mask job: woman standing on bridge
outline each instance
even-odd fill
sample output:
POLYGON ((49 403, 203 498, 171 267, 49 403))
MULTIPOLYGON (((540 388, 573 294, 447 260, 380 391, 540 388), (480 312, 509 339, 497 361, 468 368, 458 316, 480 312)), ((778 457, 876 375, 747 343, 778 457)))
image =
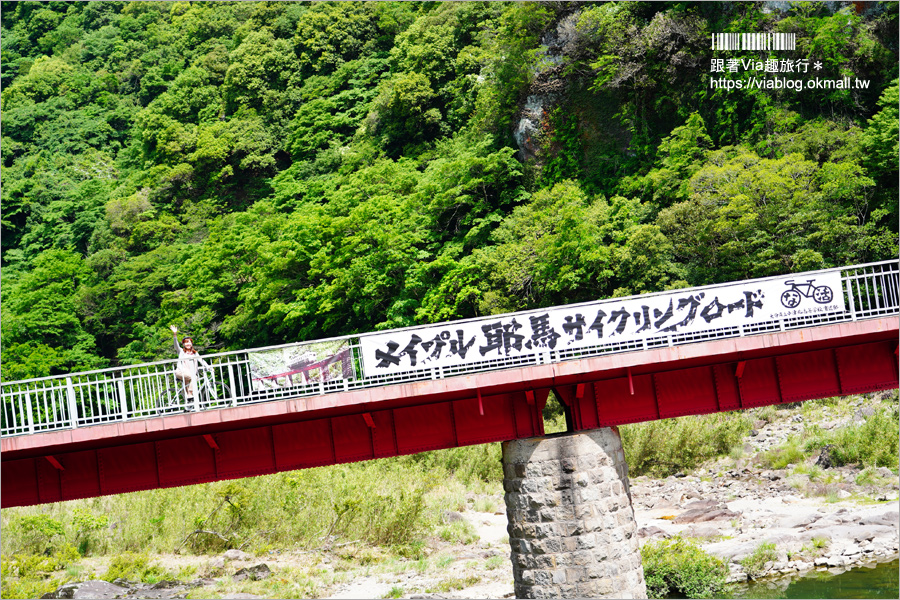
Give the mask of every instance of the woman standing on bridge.
POLYGON ((209 366, 199 355, 193 348, 193 342, 192 338, 188 337, 183 338, 181 347, 179 345, 177 337, 178 328, 172 324, 169 329, 172 329, 175 348, 178 353, 178 361, 175 376, 178 380, 182 381, 184 385, 186 400, 189 401, 195 397, 196 391, 196 384, 198 369, 198 362, 204 367, 208 368, 209 366))

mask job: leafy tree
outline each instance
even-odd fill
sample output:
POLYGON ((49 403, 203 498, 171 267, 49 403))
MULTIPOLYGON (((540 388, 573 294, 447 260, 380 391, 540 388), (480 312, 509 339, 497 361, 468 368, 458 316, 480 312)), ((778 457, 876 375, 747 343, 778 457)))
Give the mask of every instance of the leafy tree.
POLYGON ((68 371, 87 370, 104 366, 105 361, 95 355, 95 339, 83 327, 74 296, 80 284, 89 274, 82 257, 65 250, 47 250, 36 257, 31 270, 9 286, 4 286, 2 307, 4 324, 2 335, 4 351, 3 372, 4 378, 47 375, 68 371))
MULTIPOLYGON (((4 2, 1 15, 2 151, 3 376, 17 378, 170 356, 166 327, 173 322, 195 335, 201 348, 238 348, 670 288, 897 256, 897 6, 889 3, 862 14, 809 2, 764 12, 758 4, 675 3, 161 2, 4 2), (798 33, 798 58, 821 59, 827 72, 795 75, 869 79, 868 89, 791 91, 729 90, 710 87, 712 77, 751 78, 759 73, 711 74, 709 31, 798 33), (524 153, 514 136, 526 105, 537 132, 524 153)), ((766 52, 739 52, 734 58, 775 59, 766 52)))
POLYGON ((673 241, 676 257, 688 265, 690 282, 728 281, 863 262, 884 256, 886 248, 895 244, 896 234, 876 226, 879 215, 870 214, 869 202, 874 182, 865 176, 859 166, 851 162, 827 163, 821 167, 796 153, 777 159, 763 159, 745 148, 730 148, 711 153, 707 162, 690 180, 691 198, 661 211, 658 222, 663 232, 673 241))
POLYGON ((535 194, 528 203, 515 209, 493 235, 498 245, 485 250, 480 256, 485 272, 490 279, 490 290, 484 293, 480 308, 482 312, 491 313, 591 300, 610 296, 663 289, 681 284, 677 268, 671 261, 671 246, 656 226, 640 223, 647 215, 647 209, 635 201, 615 196, 609 203, 601 197, 589 198, 573 181, 564 181, 535 194))
POLYGON ((228 112, 233 115, 241 108, 253 109, 265 115, 268 123, 280 130, 296 109, 299 99, 298 89, 300 66, 289 41, 275 38, 269 30, 251 32, 232 53, 222 90, 228 112))
POLYGON ((654 169, 644 176, 633 180, 624 179, 622 187, 626 191, 640 191, 644 198, 653 202, 656 207, 663 208, 677 201, 682 201, 688 199, 689 189, 688 182, 705 162, 707 151, 712 148, 712 141, 707 134, 704 121, 698 113, 692 113, 684 125, 673 129, 671 135, 662 140, 657 150, 658 156, 654 169))

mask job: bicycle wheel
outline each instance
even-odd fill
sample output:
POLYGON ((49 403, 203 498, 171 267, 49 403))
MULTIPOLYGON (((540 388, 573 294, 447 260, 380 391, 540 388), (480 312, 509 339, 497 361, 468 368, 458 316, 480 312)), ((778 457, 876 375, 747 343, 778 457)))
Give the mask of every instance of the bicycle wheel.
POLYGON ((820 286, 813 289, 813 298, 817 303, 821 304, 825 304, 829 302, 833 299, 833 293, 830 287, 824 286, 820 286))
POLYGON ((794 308, 800 304, 801 298, 800 293, 795 290, 786 290, 781 296, 781 303, 787 308, 794 308))

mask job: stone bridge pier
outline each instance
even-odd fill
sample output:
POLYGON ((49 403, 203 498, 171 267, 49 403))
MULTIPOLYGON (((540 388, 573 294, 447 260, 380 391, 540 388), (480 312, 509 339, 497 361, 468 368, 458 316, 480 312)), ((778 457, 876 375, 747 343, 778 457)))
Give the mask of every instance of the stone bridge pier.
POLYGON ((624 454, 618 430, 612 427, 594 430, 504 442, 502 446, 505 498, 516 594, 517 598, 647 598, 624 454))

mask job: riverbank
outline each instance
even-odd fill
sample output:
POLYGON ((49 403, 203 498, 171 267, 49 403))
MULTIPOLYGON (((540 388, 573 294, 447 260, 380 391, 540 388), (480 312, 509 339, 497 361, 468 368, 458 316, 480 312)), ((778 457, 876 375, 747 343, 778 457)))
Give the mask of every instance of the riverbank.
POLYGON ((801 406, 768 413, 769 421, 758 421, 738 453, 706 464, 689 475, 669 477, 660 481, 641 476, 632 480, 633 505, 642 543, 678 535, 695 540, 705 551, 724 560, 729 567, 729 584, 772 576, 799 575, 814 569, 845 569, 870 563, 893 560, 898 554, 900 511, 897 474, 884 467, 864 469, 857 465, 837 467, 828 464, 827 450, 801 459, 780 469, 765 468, 766 459, 792 448, 791 441, 801 437, 808 428, 831 430, 863 421, 874 413, 878 400, 857 399, 844 406, 801 406), (748 562, 758 562, 748 573, 748 562), (755 553, 759 560, 748 561, 755 553))
MULTIPOLYGON (((642 545, 680 534, 726 562, 735 596, 750 579, 784 582, 810 572, 834 573, 855 567, 898 558, 900 511, 898 476, 892 469, 831 464, 838 449, 807 451, 803 441, 824 432, 863 431, 860 426, 896 408, 896 395, 888 394, 751 410, 752 430, 729 456, 707 461, 694 469, 665 478, 631 477, 631 491, 642 545)), ((452 478, 432 487, 423 500, 439 516, 418 545, 400 548, 326 537, 315 546, 264 546, 245 551, 118 556, 120 578, 109 577, 114 561, 110 556, 84 557, 70 563, 56 578, 75 581, 106 577, 116 581, 92 583, 91 597, 216 598, 283 598, 306 597, 357 598, 505 598, 514 595, 501 484, 477 479, 465 486, 452 478)), ((63 592, 71 598, 71 587, 63 592)))

